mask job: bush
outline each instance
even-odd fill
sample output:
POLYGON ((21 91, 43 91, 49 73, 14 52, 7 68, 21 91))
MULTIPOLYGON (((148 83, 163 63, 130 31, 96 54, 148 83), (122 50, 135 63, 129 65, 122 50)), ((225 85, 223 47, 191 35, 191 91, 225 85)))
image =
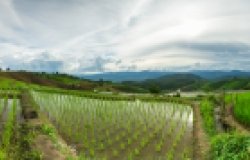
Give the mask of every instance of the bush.
POLYGON ((250 136, 241 135, 233 134, 223 134, 216 136, 212 139, 211 150, 211 159, 214 160, 249 160, 250 158, 250 150, 249 152, 250 146, 250 136))

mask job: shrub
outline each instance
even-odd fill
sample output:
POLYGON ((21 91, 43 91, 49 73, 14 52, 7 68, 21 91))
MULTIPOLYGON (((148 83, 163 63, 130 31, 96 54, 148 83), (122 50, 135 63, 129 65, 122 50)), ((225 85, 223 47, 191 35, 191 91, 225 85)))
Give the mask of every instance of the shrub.
POLYGON ((241 135, 233 134, 224 134, 216 136, 212 139, 211 150, 211 159, 216 160, 248 160, 250 159, 250 155, 249 151, 250 147, 250 136, 241 135))

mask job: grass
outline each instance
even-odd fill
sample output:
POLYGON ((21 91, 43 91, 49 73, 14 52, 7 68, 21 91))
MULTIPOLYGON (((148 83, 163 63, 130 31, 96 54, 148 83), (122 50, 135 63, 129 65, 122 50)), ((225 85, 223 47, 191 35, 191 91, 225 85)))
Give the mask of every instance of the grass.
POLYGON ((236 96, 236 99, 234 107, 234 114, 237 119, 238 120, 243 124, 249 127, 250 127, 250 94, 248 93, 244 94, 240 94, 236 96))
POLYGON ((241 123, 246 126, 250 127, 250 94, 248 91, 247 93, 243 93, 227 94, 225 98, 226 103, 230 105, 233 105, 233 112, 236 119, 241 123))
POLYGON ((204 99, 200 104, 200 109, 203 120, 203 124, 205 131, 209 134, 207 135, 212 136, 216 134, 216 129, 214 117, 214 108, 213 103, 206 99, 204 99))
POLYGON ((211 150, 211 156, 210 158, 214 160, 248 160, 250 159, 250 155, 249 151, 250 147, 250 136, 234 134, 223 134, 216 136, 212 139, 211 150))

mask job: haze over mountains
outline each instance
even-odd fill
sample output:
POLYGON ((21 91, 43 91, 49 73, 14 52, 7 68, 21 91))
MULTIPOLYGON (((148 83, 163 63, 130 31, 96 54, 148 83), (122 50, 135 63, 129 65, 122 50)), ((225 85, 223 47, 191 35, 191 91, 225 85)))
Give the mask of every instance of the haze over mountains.
POLYGON ((203 79, 213 80, 218 79, 233 77, 250 77, 250 71, 246 71, 234 70, 230 71, 216 70, 197 70, 192 71, 182 72, 154 71, 144 71, 116 72, 107 72, 95 74, 91 74, 77 75, 83 78, 97 81, 98 80, 102 79, 108 81, 120 82, 123 81, 142 81, 148 79, 155 79, 164 76, 179 74, 192 74, 200 77, 203 79))

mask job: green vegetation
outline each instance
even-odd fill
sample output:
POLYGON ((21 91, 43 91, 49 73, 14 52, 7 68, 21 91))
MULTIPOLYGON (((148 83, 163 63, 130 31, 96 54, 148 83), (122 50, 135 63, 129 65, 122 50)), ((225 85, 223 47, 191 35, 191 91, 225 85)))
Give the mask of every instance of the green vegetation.
POLYGON ((227 94, 225 98, 226 103, 230 105, 233 105, 233 112, 236 119, 241 123, 246 126, 250 127, 250 105, 249 107, 250 101, 250 93, 248 92, 246 93, 237 93, 227 94))
MULTIPOLYGON (((138 157, 143 158, 143 150, 147 147, 152 148, 151 155, 154 160, 158 156, 165 156, 163 150, 164 146, 169 145, 173 150, 173 154, 176 156, 181 156, 183 151, 192 146, 192 141, 187 139, 181 148, 178 149, 178 154, 176 151, 178 146, 182 140, 193 134, 187 131, 190 120, 192 109, 186 105, 167 103, 147 102, 137 101, 118 101, 91 99, 77 96, 56 94, 51 94, 40 92, 31 92, 34 99, 39 106, 41 111, 46 114, 51 121, 56 127, 61 135, 66 139, 68 143, 77 144, 82 147, 76 148, 86 157, 105 158, 120 157, 121 152, 128 157, 138 157), (174 139, 173 143, 168 144, 166 138, 166 134, 174 139)), ((51 133, 50 129, 45 127, 45 132, 51 133)))
POLYGON ((203 118, 203 124, 204 128, 208 134, 208 135, 213 136, 216 132, 215 122, 214 117, 214 104, 210 101, 207 99, 205 99, 201 102, 200 107, 201 114, 203 118))
POLYGON ((250 136, 241 135, 233 134, 222 134, 217 136, 216 136, 212 139, 211 150, 211 159, 216 160, 249 160, 250 158, 250 136))
POLYGON ((2 148, 3 150, 7 150, 7 152, 10 148, 11 140, 13 139, 14 133, 14 129, 16 114, 17 114, 16 111, 16 106, 17 108, 16 103, 16 98, 13 102, 13 106, 12 104, 11 109, 8 114, 7 120, 4 127, 4 131, 2 135, 2 148))
POLYGON ((15 158, 12 159, 29 160, 42 160, 42 156, 41 152, 32 147, 34 139, 36 135, 35 130, 30 126, 24 123, 25 124, 21 124, 19 130, 19 136, 17 140, 18 142, 15 153, 15 158))
POLYGON ((236 96, 236 99, 233 111, 234 111, 234 114, 237 119, 238 120, 243 124, 250 127, 250 94, 248 93, 246 94, 241 94, 236 96))
POLYGON ((249 136, 237 134, 221 134, 216 132, 216 128, 214 110, 214 105, 220 103, 219 98, 224 97, 226 102, 226 106, 233 106, 233 113, 235 118, 246 128, 250 126, 250 93, 238 93, 226 94, 226 96, 216 96, 194 98, 186 97, 176 97, 164 95, 164 92, 177 89, 186 90, 192 90, 201 89, 206 90, 247 88, 242 85, 249 86, 246 78, 234 78, 211 81, 204 80, 197 76, 189 75, 178 75, 161 77, 157 80, 148 80, 141 82, 132 82, 114 83, 101 80, 97 82, 88 81, 64 74, 30 73, 23 73, 12 72, 8 73, 0 73, 0 111, 2 124, 1 133, 1 138, 0 159, 31 159, 38 160, 42 159, 42 153, 34 147, 34 139, 39 135, 46 136, 53 144, 57 150, 72 160, 100 159, 104 160, 113 159, 142 159, 146 158, 157 159, 190 159, 193 155, 193 136, 192 132, 193 126, 192 117, 193 119, 191 104, 200 100, 200 109, 203 120, 203 127, 210 138, 211 144, 210 155, 212 160, 244 160, 249 159, 249 136), (45 121, 39 122, 37 126, 28 125, 27 120, 21 123, 19 115, 28 115, 35 111, 34 118, 41 117, 45 121), (65 147, 66 143, 62 143, 61 138, 63 138, 69 145, 74 147, 80 155, 72 156, 69 148, 65 147), (134 92, 147 92, 147 94, 131 94, 119 93, 119 91, 134 92), (22 104, 22 113, 18 98, 21 98, 21 102, 28 101, 28 104, 22 104), (27 98, 23 100, 23 91, 27 92, 27 98), (31 106, 35 108, 28 108, 31 106))
POLYGON ((0 83, 1 89, 7 89, 7 90, 11 88, 14 88, 19 89, 23 87, 24 85, 25 87, 25 83, 12 79, 8 78, 4 78, 0 77, 0 83))
POLYGON ((226 77, 223 79, 216 80, 207 82, 204 87, 205 88, 208 90, 223 90, 221 89, 230 90, 249 90, 250 88, 250 78, 244 78, 230 77, 226 77))
POLYGON ((150 79, 139 82, 135 82, 131 81, 122 82, 122 84, 130 87, 131 88, 141 88, 147 91, 150 91, 150 86, 155 86, 159 87, 162 91, 175 91, 179 89, 183 90, 184 91, 193 91, 197 90, 210 91, 216 91, 224 89, 229 90, 245 90, 250 89, 250 78, 239 78, 225 77, 225 78, 210 80, 212 79, 204 79, 200 77, 193 74, 189 74, 181 73, 180 74, 168 75, 153 79, 150 79))
POLYGON ((84 79, 74 76, 66 74, 56 73, 49 73, 41 72, 43 73, 21 72, 0 72, 0 86, 7 87, 16 88, 22 88, 28 86, 34 88, 38 87, 45 86, 53 88, 60 88, 73 90, 77 90, 94 91, 92 90, 101 91, 121 92, 134 93, 151 93, 153 88, 157 88, 157 92, 161 91, 164 92, 175 91, 179 89, 186 91, 195 91, 199 90, 210 91, 220 90, 224 89, 229 90, 250 89, 250 85, 249 78, 239 77, 225 77, 225 78, 210 80, 212 79, 204 79, 194 74, 182 73, 170 75, 166 75, 158 78, 152 79, 148 79, 141 81, 131 81, 117 82, 105 81, 101 79, 98 81, 93 81, 84 79))

